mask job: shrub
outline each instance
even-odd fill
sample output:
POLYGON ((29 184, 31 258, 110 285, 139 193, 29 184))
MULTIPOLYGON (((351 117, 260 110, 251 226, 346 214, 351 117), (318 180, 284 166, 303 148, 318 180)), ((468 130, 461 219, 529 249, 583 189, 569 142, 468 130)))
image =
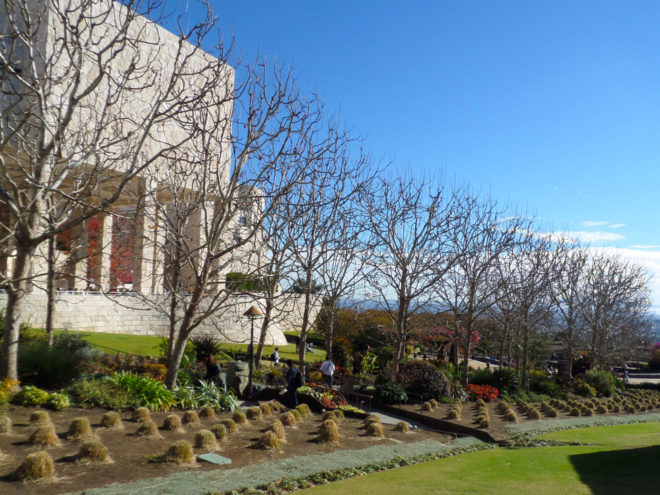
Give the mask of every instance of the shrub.
MULTIPOLYGON (((0 383, 0 413, 6 410, 8 404, 14 392, 20 383, 16 380, 5 378, 0 383)), ((0 317, 2 314, 0 312, 0 317)))
POLYGON ((165 417, 163 422, 162 429, 168 431, 183 431, 181 419, 178 415, 172 414, 165 417))
POLYGON ((107 446, 106 448, 104 444, 98 440, 88 440, 81 445, 77 457, 82 460, 100 462, 109 461, 107 446))
POLYGON ((30 416, 29 420, 30 424, 36 426, 52 424, 52 422, 48 412, 44 411, 34 411, 30 416))
POLYGON ((193 410, 188 410, 183 413, 182 422, 184 424, 191 424, 195 425, 200 424, 200 421, 199 416, 197 412, 193 410))
POLYGON ((19 373, 23 381, 41 387, 52 389, 68 386, 80 376, 81 359, 78 353, 56 345, 49 346, 47 342, 39 342, 35 341, 24 344, 19 347, 19 373))
POLYGON ((399 384, 388 381, 383 383, 376 385, 375 392, 375 397, 386 404, 396 404, 405 403, 408 399, 405 389, 399 384))
POLYGON ((34 386, 27 385, 21 388, 21 389, 14 397, 14 402, 23 406, 37 406, 45 404, 49 397, 48 393, 34 386))
POLYGON ((149 409, 145 407, 139 407, 134 411, 133 415, 133 419, 134 421, 142 423, 147 422, 151 420, 151 417, 149 409))
POLYGON ((68 395, 63 393, 50 393, 45 405, 51 409, 56 410, 61 410, 70 407, 71 403, 68 395))
POLYGON ((305 417, 310 415, 311 411, 308 405, 304 403, 300 404, 296 407, 296 410, 300 413, 301 417, 305 417))
POLYGON ((220 341, 213 336, 205 335, 190 339, 193 348, 198 361, 201 361, 205 359, 210 355, 217 355, 220 351, 220 341))
POLYGON ((221 440, 225 438, 227 434, 227 429, 225 425, 221 423, 219 423, 212 426, 211 430, 214 434, 217 440, 221 440))
POLYGON ((474 370, 468 372, 469 380, 468 378, 469 383, 476 385, 483 385, 496 386, 496 381, 491 371, 485 368, 474 370))
POLYGON ((232 433, 236 432, 238 428, 234 420, 230 418, 228 418, 221 421, 221 424, 225 426, 227 433, 232 433))
POLYGON ((123 429, 124 427, 120 416, 117 412, 113 411, 107 411, 102 417, 100 425, 103 427, 110 429, 123 429))
POLYGON ((596 389, 581 379, 578 379, 573 382, 573 388, 576 394, 586 397, 596 397, 597 393, 596 389))
POLYGON ((72 395, 78 404, 85 407, 105 407, 116 410, 132 408, 137 406, 134 400, 129 396, 128 392, 115 386, 111 379, 107 377, 101 378, 94 378, 90 380, 80 380, 73 385, 69 390, 72 395))
POLYGON ((241 411, 235 411, 232 416, 232 418, 236 424, 240 425, 248 423, 247 422, 247 418, 245 413, 241 411))
POLYGON ((209 419, 214 419, 216 416, 214 409, 210 406, 206 405, 200 410, 199 416, 200 418, 209 419))
POLYGON ((54 463, 52 458, 45 450, 26 455, 26 457, 14 473, 15 477, 20 480, 30 480, 53 476, 54 474, 54 463))
POLYGON ((616 377, 608 371, 604 370, 597 370, 593 369, 586 372, 583 377, 584 381, 593 387, 599 397, 608 397, 612 396, 616 389, 616 377))
POLYGON ((166 452, 163 457, 166 462, 175 462, 179 464, 195 462, 194 461, 193 449, 189 442, 184 440, 180 440, 171 445, 166 452))
POLYGON ((151 378, 141 376, 128 372, 122 372, 114 374, 111 381, 119 388, 126 391, 131 399, 138 405, 147 407, 154 410, 168 411, 175 403, 174 395, 170 390, 166 389, 162 383, 151 378))
POLYGON ((59 446, 60 442, 58 437, 52 424, 45 425, 39 426, 37 428, 30 437, 28 441, 31 445, 46 446, 59 446))
POLYGON ((87 439, 92 436, 92 432, 89 421, 86 417, 79 417, 73 419, 66 436, 69 439, 76 440, 87 439))
POLYGON ((505 391, 509 395, 515 395, 520 389, 520 385, 514 368, 501 367, 493 372, 494 386, 501 391, 505 391))
POLYGON ((209 430, 201 430, 196 432, 194 437, 195 441, 195 447, 199 449, 211 450, 217 448, 216 438, 215 434, 209 430))
POLYGON ((426 401, 428 402, 424 402, 421 407, 421 410, 425 412, 431 411, 433 408, 430 402, 426 401))
POLYGON ((263 449, 270 450, 274 450, 278 452, 282 449, 280 447, 280 442, 276 434, 272 431, 266 431, 259 439, 257 442, 257 447, 263 449))
POLYGON ((273 432, 277 436, 280 441, 284 440, 285 434, 283 423, 280 420, 276 419, 268 426, 268 430, 273 432))
POLYGON ((271 405, 267 403, 262 403, 264 404, 260 404, 259 407, 261 411, 263 416, 270 416, 272 413, 271 405))
POLYGON ((446 376, 431 364, 423 361, 409 361, 411 362, 402 363, 396 380, 402 385, 408 394, 414 394, 420 396, 424 401, 433 398, 439 398, 448 394, 450 390, 450 383, 446 376))

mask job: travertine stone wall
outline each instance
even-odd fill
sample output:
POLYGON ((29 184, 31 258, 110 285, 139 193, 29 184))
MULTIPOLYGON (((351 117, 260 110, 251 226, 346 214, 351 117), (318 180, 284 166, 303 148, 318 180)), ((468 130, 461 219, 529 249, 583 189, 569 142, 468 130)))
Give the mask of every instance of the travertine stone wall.
MULTIPOLYGON (((55 328, 91 332, 101 332, 159 336, 166 336, 168 327, 164 296, 155 296, 156 307, 147 304, 138 297, 127 295, 108 297, 98 293, 58 293, 54 323, 55 328), (163 303, 163 310, 159 311, 156 306, 163 303)), ((238 343, 248 343, 250 336, 250 321, 242 315, 251 304, 260 305, 258 300, 238 297, 224 308, 221 316, 209 318, 194 331, 193 335, 212 335, 222 341, 238 343)), ((41 292, 32 292, 26 298, 22 321, 34 327, 41 327, 45 326, 46 308, 46 294, 41 292)), ((287 343, 279 324, 275 322, 270 327, 266 343, 270 345, 282 345, 287 343)), ((3 293, 0 297, 0 311, 6 307, 7 295, 3 293)), ((255 341, 257 340, 260 322, 257 318, 255 322, 255 341)))

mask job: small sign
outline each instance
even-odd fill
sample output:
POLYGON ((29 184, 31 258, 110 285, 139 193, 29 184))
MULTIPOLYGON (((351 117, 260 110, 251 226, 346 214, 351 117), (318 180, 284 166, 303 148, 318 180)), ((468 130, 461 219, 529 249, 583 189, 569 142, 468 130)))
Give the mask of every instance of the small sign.
POLYGON ((209 453, 200 455, 196 456, 200 460, 208 462, 214 464, 218 465, 229 464, 231 463, 231 459, 224 457, 214 453, 209 453))

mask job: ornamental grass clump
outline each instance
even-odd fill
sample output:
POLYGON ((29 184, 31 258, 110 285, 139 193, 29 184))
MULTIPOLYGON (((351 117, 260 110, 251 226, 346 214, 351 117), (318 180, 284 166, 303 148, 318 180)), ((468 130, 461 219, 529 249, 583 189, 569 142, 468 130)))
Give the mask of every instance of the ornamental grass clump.
POLYGON ((109 429, 123 429, 124 427, 123 423, 120 416, 117 412, 113 411, 109 411, 103 414, 100 424, 100 426, 109 429))
POLYGON ((144 423, 140 424, 136 432, 137 436, 148 438, 155 439, 161 438, 158 432, 158 428, 155 422, 149 421, 144 423))
POLYGON ((53 476, 54 474, 54 463, 52 458, 46 451, 40 451, 34 453, 28 454, 21 464, 19 466, 13 473, 14 477, 20 480, 35 480, 53 476))
POLYGON ((11 424, 12 426, 11 420, 8 416, 4 415, 0 415, 0 434, 7 434, 11 432, 11 424))
POLYGON ((437 408, 439 404, 437 400, 433 398, 431 398, 428 402, 430 403, 433 408, 437 408))
POLYGON ((294 417, 296 421, 297 422, 301 421, 303 417, 302 415, 298 409, 291 409, 293 410, 289 411, 294 417))
POLYGON ((196 432, 194 438, 195 444, 195 448, 207 450, 215 450, 217 447, 217 443, 215 434, 209 430, 201 430, 196 432))
POLYGON ((280 441, 283 441, 285 437, 285 432, 283 423, 278 419, 276 419, 272 421, 272 423, 267 427, 267 431, 272 431, 277 436, 280 441))
POLYGON ((381 420, 379 416, 375 414, 370 414, 365 418, 364 423, 367 424, 376 422, 377 423, 381 423, 381 420))
POLYGON ((200 421, 199 416, 197 412, 193 410, 187 410, 189 411, 185 411, 182 417, 182 423, 184 424, 195 425, 199 425, 200 421))
POLYGON ((268 403, 264 403, 259 405, 259 409, 260 409, 263 416, 270 416, 272 413, 272 409, 270 404, 268 403))
POLYGON ((211 406, 207 405, 201 408, 199 415, 199 418, 208 419, 215 419, 216 417, 215 411, 211 406))
POLYGON ((572 407, 568 414, 571 416, 575 416, 577 417, 581 415, 580 409, 576 407, 572 407))
POLYGON ((221 423, 219 423, 212 426, 211 430, 214 434, 217 440, 222 440, 226 437, 227 433, 227 430, 225 425, 221 423))
POLYGON ((93 439, 85 441, 81 446, 76 457, 81 461, 96 462, 112 462, 108 454, 108 449, 101 441, 93 439))
MULTIPOLYGON (((319 429, 319 434, 318 441, 323 443, 339 444, 339 433, 337 424, 331 420, 324 420, 319 429)), ((369 423, 372 424, 377 424, 375 423, 369 423)))
POLYGON ((284 426, 291 426, 295 425, 296 421, 296 419, 294 415, 290 412, 285 412, 287 413, 282 414, 280 418, 281 421, 284 426))
POLYGON ((262 419, 263 415, 261 409, 258 407, 254 406, 247 409, 246 413, 246 417, 250 420, 254 421, 262 419))
POLYGON ((182 426, 182 422, 180 417, 175 414, 170 414, 164 418, 162 429, 168 431, 183 432, 184 430, 182 426))
POLYGON ((88 418, 84 417, 79 417, 73 419, 66 435, 66 438, 70 440, 79 440, 88 439, 92 437, 92 432, 88 418))
POLYGON ((171 445, 163 456, 163 460, 167 462, 173 462, 179 464, 186 464, 193 463, 195 459, 194 458, 193 449, 190 443, 184 440, 180 440, 171 445))
POLYGON ((397 431, 404 433, 408 433, 410 431, 409 424, 404 421, 400 421, 394 426, 394 430, 397 431))
POLYGON ((604 405, 600 404, 596 410, 596 412, 599 414, 607 414, 608 412, 608 408, 604 405))
POLYGON ((433 408, 430 402, 427 401, 422 404, 421 409, 423 412, 427 412, 432 410, 433 408))
POLYGON ((366 425, 365 435, 373 437, 384 438, 384 434, 383 425, 378 422, 371 422, 366 425))
POLYGON ((277 452, 281 452, 280 441, 276 434, 272 431, 267 431, 257 440, 256 446, 261 449, 268 450, 273 450, 277 452))
POLYGON ((334 420, 338 423, 338 418, 334 411, 327 411, 323 414, 322 419, 323 420, 331 419, 334 420))
POLYGON ((150 412, 148 408, 144 407, 139 407, 134 411, 133 416, 133 421, 135 421, 141 423, 145 423, 152 420, 151 419, 150 412))
POLYGON ((222 420, 220 424, 224 425, 227 433, 233 433, 237 431, 238 427, 233 419, 229 418, 222 420))
POLYGON ((43 411, 39 410, 41 411, 36 411, 31 414, 29 419, 29 423, 34 426, 44 425, 51 424, 51 419, 47 411, 43 411))
POLYGON ((547 403, 542 403, 541 408, 544 414, 548 417, 553 417, 553 418, 558 416, 558 412, 557 411, 554 407, 547 403))
POLYGON ((308 405, 309 404, 301 403, 296 408, 296 410, 300 413, 301 417, 306 417, 310 415, 311 415, 311 411, 308 405))
POLYGON ((61 444, 59 439, 52 424, 48 424, 46 425, 42 425, 37 427, 30 437, 28 441, 29 444, 38 446, 47 447, 53 447, 58 446, 61 444))
POLYGON ((237 425, 242 425, 247 423, 247 418, 245 413, 241 411, 238 410, 233 413, 232 418, 237 425))
POLYGON ((462 407, 459 402, 452 405, 452 406, 448 412, 447 417, 447 419, 453 419, 460 420, 462 411, 462 407))

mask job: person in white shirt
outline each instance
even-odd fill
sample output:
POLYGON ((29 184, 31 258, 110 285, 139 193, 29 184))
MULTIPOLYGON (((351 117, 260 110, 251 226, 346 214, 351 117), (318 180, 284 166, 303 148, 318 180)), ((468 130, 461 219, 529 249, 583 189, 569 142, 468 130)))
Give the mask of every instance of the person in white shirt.
POLYGON ((333 382, 333 375, 335 371, 335 366, 331 359, 331 355, 328 354, 325 361, 321 365, 320 369, 322 376, 323 381, 327 387, 332 388, 333 382))

